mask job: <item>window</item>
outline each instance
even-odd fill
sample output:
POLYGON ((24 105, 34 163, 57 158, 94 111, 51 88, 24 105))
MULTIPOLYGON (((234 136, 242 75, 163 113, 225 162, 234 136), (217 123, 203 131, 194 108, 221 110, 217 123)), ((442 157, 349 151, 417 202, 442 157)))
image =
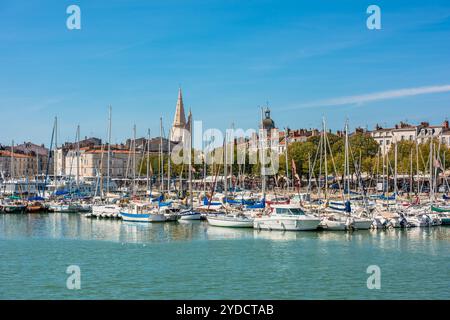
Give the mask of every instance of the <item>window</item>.
POLYGON ((290 214, 289 209, 283 208, 276 208, 276 212, 279 214, 290 214))
POLYGON ((290 211, 293 215, 304 215, 304 212, 299 208, 291 208, 290 211))
POLYGON ((390 140, 386 140, 386 145, 389 145, 390 144, 390 140))

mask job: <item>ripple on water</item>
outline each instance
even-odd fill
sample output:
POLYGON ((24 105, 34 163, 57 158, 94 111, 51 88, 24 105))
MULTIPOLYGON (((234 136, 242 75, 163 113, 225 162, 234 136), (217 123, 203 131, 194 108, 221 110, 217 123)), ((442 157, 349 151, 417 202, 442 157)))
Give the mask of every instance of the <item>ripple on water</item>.
POLYGON ((273 299, 449 299, 450 228, 442 227, 402 230, 346 232, 272 232, 248 229, 244 230, 211 227, 205 222, 150 224, 125 223, 121 221, 86 219, 76 214, 42 214, 36 215, 0 215, 0 298, 25 299, 273 299), (66 268, 73 263, 81 267, 81 290, 66 290, 66 268), (367 267, 373 264, 381 267, 382 290, 367 290, 367 267))

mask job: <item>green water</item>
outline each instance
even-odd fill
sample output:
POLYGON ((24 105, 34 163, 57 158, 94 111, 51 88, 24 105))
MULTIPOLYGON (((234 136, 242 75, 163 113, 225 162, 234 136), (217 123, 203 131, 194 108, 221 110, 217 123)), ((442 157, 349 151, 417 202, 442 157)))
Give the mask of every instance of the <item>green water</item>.
POLYGON ((119 221, 88 219, 72 214, 4 215, 0 216, 0 299, 450 299, 450 227, 419 228, 404 230, 341 232, 278 232, 229 229, 208 226, 206 222, 183 222, 152 224, 127 223, 119 221), (79 265, 81 272, 81 290, 69 290, 66 286, 68 265, 79 265), (368 277, 366 270, 369 265, 379 265, 381 272, 381 289, 368 290, 366 282, 368 277))

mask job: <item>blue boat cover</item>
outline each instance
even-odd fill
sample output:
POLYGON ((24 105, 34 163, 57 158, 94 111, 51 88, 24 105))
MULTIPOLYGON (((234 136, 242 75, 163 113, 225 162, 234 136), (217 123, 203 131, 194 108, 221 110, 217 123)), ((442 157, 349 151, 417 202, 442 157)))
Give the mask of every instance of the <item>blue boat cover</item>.
POLYGON ((249 205, 245 208, 250 209, 261 209, 265 208, 265 199, 263 198, 258 204, 258 202, 251 205, 249 205))
POLYGON ((31 197, 27 199, 30 201, 42 201, 46 200, 42 197, 36 196, 35 197, 31 197))

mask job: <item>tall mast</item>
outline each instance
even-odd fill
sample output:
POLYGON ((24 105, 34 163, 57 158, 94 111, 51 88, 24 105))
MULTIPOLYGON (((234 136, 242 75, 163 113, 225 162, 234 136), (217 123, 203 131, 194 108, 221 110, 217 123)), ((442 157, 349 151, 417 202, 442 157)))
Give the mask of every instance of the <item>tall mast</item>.
POLYGON ((410 158, 410 178, 411 176, 410 181, 410 192, 412 195, 413 189, 413 182, 414 184, 413 175, 413 154, 412 149, 411 147, 410 158))
POLYGON ((54 161, 55 161, 54 169, 54 173, 55 187, 55 189, 57 184, 58 168, 58 128, 58 119, 59 118, 55 117, 55 122, 54 126, 55 134, 55 147, 54 151, 55 157, 54 161))
POLYGON ((324 138, 323 131, 323 122, 322 124, 322 130, 320 134, 319 144, 318 148, 319 158, 319 172, 317 186, 318 184, 318 198, 321 199, 322 195, 322 185, 321 180, 322 176, 323 156, 323 142, 324 138))
MULTIPOLYGON (((230 141, 229 142, 229 147, 230 149, 228 153, 228 142, 227 145, 227 166, 229 161, 229 172, 230 177, 229 186, 232 187, 233 187, 233 173, 234 153, 234 140, 232 141, 233 136, 228 135, 230 141)), ((234 132, 234 121, 231 126, 234 132)), ((234 186, 233 191, 234 192, 236 188, 234 186)), ((227 185, 228 187, 228 182, 227 185)))
POLYGON ((346 188, 347 190, 347 200, 350 200, 350 176, 349 155, 349 149, 348 128, 348 120, 346 120, 345 127, 345 152, 344 167, 345 165, 344 172, 344 193, 346 188))
POLYGON ((38 179, 39 175, 39 152, 36 152, 36 179, 38 179))
POLYGON ((167 158, 168 164, 168 168, 167 177, 168 181, 167 184, 168 192, 170 192, 170 188, 171 172, 171 156, 170 158, 171 152, 171 142, 170 142, 172 137, 170 132, 169 130, 167 142, 168 148, 168 160, 167 158))
POLYGON ((134 125, 133 128, 133 185, 132 183, 133 189, 132 194, 135 195, 136 191, 136 125, 134 125))
POLYGON ((386 190, 385 185, 385 168, 386 164, 385 163, 386 145, 386 139, 384 139, 383 142, 382 159, 382 190, 383 194, 384 194, 386 190))
POLYGON ((228 190, 228 179, 227 181, 228 169, 227 154, 228 154, 227 150, 228 140, 228 132, 226 131, 225 135, 224 152, 224 186, 225 194, 227 194, 228 190))
POLYGON ((419 151, 417 135, 416 136, 415 142, 416 150, 416 165, 417 183, 417 195, 419 194, 420 190, 420 185, 419 168, 419 151))
POLYGON ((286 175, 287 189, 289 189, 289 176, 288 159, 288 132, 286 127, 285 129, 285 157, 286 171, 286 175))
POLYGON ((100 163, 99 169, 96 173, 96 176, 98 176, 97 180, 97 184, 96 189, 94 195, 95 197, 97 194, 97 190, 101 191, 100 192, 100 195, 103 199, 104 193, 104 187, 103 189, 104 183, 103 177, 104 159, 104 145, 102 142, 101 146, 101 150, 100 163))
POLYGON ((189 199, 190 207, 193 208, 193 197, 192 178, 192 116, 189 125, 189 158, 188 156, 189 162, 189 199))
MULTIPOLYGON (((110 190, 110 168, 111 148, 111 143, 112 123, 112 108, 110 104, 109 109, 109 116, 108 136, 108 141, 107 160, 107 183, 106 188, 107 196, 110 190)), ((102 188, 103 190, 103 186, 102 184, 102 188)))
POLYGON ((432 174, 433 168, 433 138, 431 135, 430 140, 430 146, 429 163, 430 161, 429 168, 430 179, 429 181, 430 195, 430 199, 433 204, 434 197, 433 182, 433 178, 432 174))
POLYGON ((164 166, 163 157, 163 142, 162 123, 162 117, 160 117, 160 192, 162 193, 164 189, 164 173, 163 164, 164 166))
MULTIPOLYGON (((205 144, 206 142, 204 140, 203 145, 203 190, 205 197, 206 195, 206 184, 207 166, 207 153, 205 151, 205 144)), ((207 141, 209 141, 208 139, 207 141)))
POLYGON ((260 158, 261 165, 260 163, 261 170, 262 190, 263 199, 265 199, 266 185, 266 177, 264 169, 265 160, 264 162, 265 155, 265 151, 266 137, 264 128, 263 123, 263 109, 261 106, 261 127, 259 141, 260 146, 261 150, 261 160, 260 158))
POLYGON ((325 180, 325 199, 327 199, 328 193, 328 179, 327 160, 327 140, 326 127, 325 118, 323 118, 324 145, 324 162, 325 180))
POLYGON ((147 170, 147 189, 150 196, 151 191, 150 186, 150 129, 148 129, 147 146, 147 166, 146 164, 147 170))
POLYGON ((397 194, 397 176, 397 172, 398 154, 398 146, 397 139, 395 139, 394 152, 394 192, 396 196, 397 194))
MULTIPOLYGON (((307 191, 308 195, 311 189, 312 170, 311 165, 311 155, 312 154, 308 153, 308 184, 307 191)), ((294 185, 294 172, 293 174, 293 187, 294 185)))
POLYGON ((11 148, 11 152, 10 167, 11 165, 10 171, 11 181, 13 181, 14 177, 14 140, 12 140, 11 148))

